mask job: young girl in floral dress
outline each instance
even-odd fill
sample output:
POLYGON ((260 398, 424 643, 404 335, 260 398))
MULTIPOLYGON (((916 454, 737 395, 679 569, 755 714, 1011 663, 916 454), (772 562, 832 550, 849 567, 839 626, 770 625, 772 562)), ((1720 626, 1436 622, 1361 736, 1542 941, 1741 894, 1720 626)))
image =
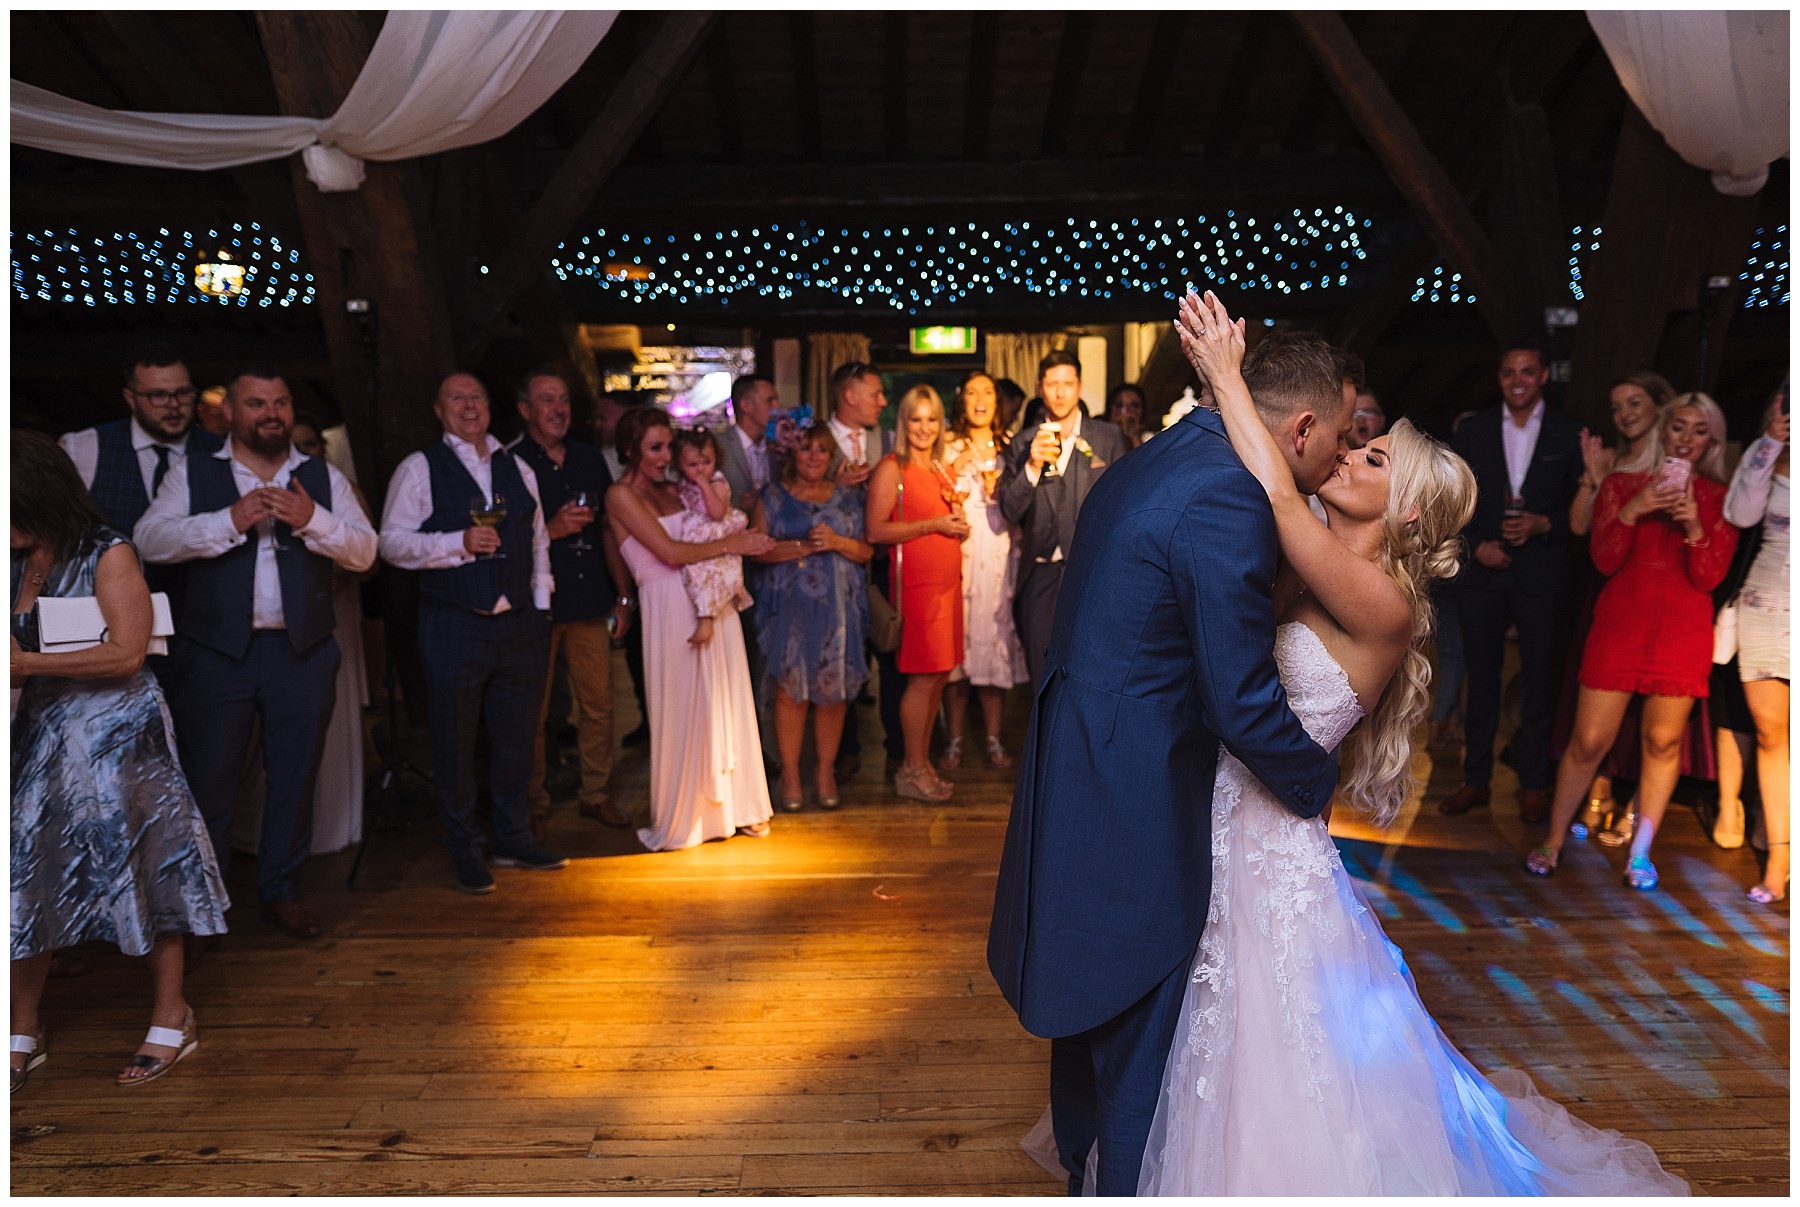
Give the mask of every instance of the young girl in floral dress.
MULTIPOLYGON (((719 540, 744 529, 749 521, 744 512, 731 506, 730 488, 723 473, 717 470, 718 450, 713 434, 703 429, 677 431, 673 445, 681 480, 677 487, 683 506, 677 539, 694 543, 719 540)), ((745 586, 742 557, 725 555, 681 567, 683 585, 696 610, 697 624, 689 643, 697 647, 706 645, 713 637, 714 619, 728 607, 741 611, 754 603, 745 586)))

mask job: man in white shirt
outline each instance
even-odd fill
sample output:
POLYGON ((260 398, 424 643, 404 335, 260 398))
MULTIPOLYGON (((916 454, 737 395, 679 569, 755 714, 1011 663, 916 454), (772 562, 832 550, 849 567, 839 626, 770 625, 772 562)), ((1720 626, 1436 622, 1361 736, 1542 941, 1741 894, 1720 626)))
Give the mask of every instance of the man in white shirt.
MULTIPOLYGON (((847 362, 834 369, 829 386, 831 413, 827 423, 836 446, 827 474, 866 503, 866 485, 878 461, 893 450, 894 432, 878 425, 887 401, 880 369, 866 362, 847 362)), ((905 680, 897 668, 897 654, 871 650, 878 670, 879 711, 884 733, 884 777, 893 775, 904 759, 904 742, 899 708, 905 680)), ((860 766, 860 732, 853 713, 848 714, 835 770, 838 781, 854 778, 860 766)), ((879 546, 869 568, 872 583, 891 599, 889 549, 879 546)))
POLYGON ((1519 723, 1512 740, 1520 820, 1533 825, 1547 820, 1554 768, 1548 752, 1557 690, 1557 641, 1565 620, 1559 614, 1568 565, 1569 511, 1583 469, 1577 421, 1546 404, 1543 391, 1551 376, 1542 350, 1518 345, 1503 351, 1498 372, 1502 403, 1477 413, 1458 426, 1451 447, 1468 462, 1478 485, 1476 508, 1464 535, 1470 556, 1443 602, 1458 609, 1466 666, 1464 784, 1439 803, 1439 811, 1452 817, 1489 804, 1495 742, 1499 725, 1508 628, 1516 628, 1523 696, 1519 723))
POLYGON ((485 716, 489 731, 494 863, 548 871, 565 867, 569 860, 538 845, 531 832, 528 793, 533 767, 534 736, 549 658, 549 610, 552 587, 548 535, 532 469, 489 434, 490 407, 486 390, 473 375, 457 373, 441 382, 434 406, 444 437, 402 461, 390 482, 380 533, 380 556, 399 568, 421 572, 418 635, 427 686, 436 797, 460 889, 473 894, 491 893, 496 886, 482 859, 482 837, 475 828, 474 747, 479 723, 485 716))
POLYGON ((286 384, 273 369, 249 368, 230 381, 223 406, 230 433, 221 449, 174 464, 132 535, 141 556, 151 564, 188 563, 186 590, 177 621, 179 675, 169 695, 183 767, 201 809, 222 871, 229 861, 231 820, 247 748, 258 720, 267 785, 258 873, 264 918, 296 938, 316 938, 322 930, 300 898, 301 872, 310 849, 315 782, 335 701, 335 681, 340 659, 331 589, 334 566, 359 574, 375 560, 378 539, 347 480, 337 469, 292 448, 293 404, 286 384))
MULTIPOLYGON (((135 350, 125 364, 122 394, 129 415, 95 427, 67 433, 59 440, 94 499, 107 526, 129 537, 169 472, 184 463, 188 455, 212 452, 221 447, 219 438, 194 425, 197 392, 179 351, 167 344, 147 344, 135 350)), ((181 574, 175 567, 152 567, 145 571, 152 590, 170 593, 172 604, 177 604, 181 574)))

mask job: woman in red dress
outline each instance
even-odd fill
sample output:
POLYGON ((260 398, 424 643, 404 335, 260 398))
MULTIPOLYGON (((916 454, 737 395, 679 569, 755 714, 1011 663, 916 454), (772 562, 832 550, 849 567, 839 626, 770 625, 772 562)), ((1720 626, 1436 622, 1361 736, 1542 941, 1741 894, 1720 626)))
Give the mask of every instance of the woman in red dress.
POLYGON ((865 531, 871 543, 891 545, 891 580, 903 626, 897 666, 908 678, 900 709, 906 756, 894 779, 899 796, 934 802, 949 799, 954 785, 938 777, 928 761, 930 734, 948 676, 962 659, 964 646, 960 543, 971 531, 961 508, 962 499, 943 461, 945 419, 941 397, 928 385, 909 389, 897 408, 901 448, 880 462, 870 480, 865 531))
POLYGON ((1604 479, 1594 505, 1590 547, 1595 565, 1610 578, 1597 601, 1581 668, 1574 732, 1559 764, 1548 842, 1527 856, 1526 870, 1543 877, 1554 873, 1571 822, 1634 694, 1644 694, 1639 815, 1624 880, 1629 887, 1648 892, 1659 883, 1649 852, 1677 780, 1682 733, 1695 699, 1707 697, 1712 651, 1712 593, 1730 566, 1738 531, 1724 519, 1723 417, 1716 403, 1704 393, 1676 397, 1664 414, 1661 435, 1667 461, 1649 472, 1614 472, 1604 479), (1676 486, 1664 467, 1676 459, 1687 464, 1686 482, 1676 486))

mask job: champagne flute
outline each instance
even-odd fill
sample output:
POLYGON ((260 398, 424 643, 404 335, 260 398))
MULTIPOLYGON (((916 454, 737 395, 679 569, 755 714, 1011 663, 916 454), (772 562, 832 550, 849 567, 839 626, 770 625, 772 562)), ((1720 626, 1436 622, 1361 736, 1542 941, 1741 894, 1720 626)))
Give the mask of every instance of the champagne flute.
MULTIPOLYGON (((498 492, 493 492, 491 499, 481 494, 473 496, 470 508, 470 517, 473 524, 480 527, 497 528, 506 518, 508 513, 505 501, 498 492)), ((498 550, 490 554, 480 556, 478 561, 505 558, 504 550, 498 550)))
MULTIPOLYGON (((587 490, 577 490, 571 495, 571 499, 577 507, 592 512, 594 504, 594 493, 587 490)), ((586 551, 591 551, 593 546, 585 539, 585 528, 574 535, 568 546, 571 550, 586 551)))

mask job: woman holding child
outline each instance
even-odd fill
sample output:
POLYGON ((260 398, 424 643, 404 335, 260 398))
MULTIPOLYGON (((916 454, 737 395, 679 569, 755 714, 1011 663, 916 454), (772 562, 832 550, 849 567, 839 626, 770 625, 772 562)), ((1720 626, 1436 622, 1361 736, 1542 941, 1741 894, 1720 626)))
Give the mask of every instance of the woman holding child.
POLYGON ((763 764, 738 606, 742 580, 741 558, 767 552, 771 543, 765 534, 744 530, 742 518, 713 520, 708 508, 705 451, 699 449, 688 484, 690 509, 669 477, 675 439, 667 414, 646 406, 628 411, 618 421, 616 440, 624 474, 606 493, 606 515, 638 585, 645 654, 646 698, 655 740, 651 753, 651 824, 637 833, 650 850, 675 850, 734 835, 767 836, 772 811, 763 764), (736 528, 725 535, 686 540, 676 534, 700 537, 706 523, 736 528), (719 562, 697 574, 684 576, 684 568, 719 562))

